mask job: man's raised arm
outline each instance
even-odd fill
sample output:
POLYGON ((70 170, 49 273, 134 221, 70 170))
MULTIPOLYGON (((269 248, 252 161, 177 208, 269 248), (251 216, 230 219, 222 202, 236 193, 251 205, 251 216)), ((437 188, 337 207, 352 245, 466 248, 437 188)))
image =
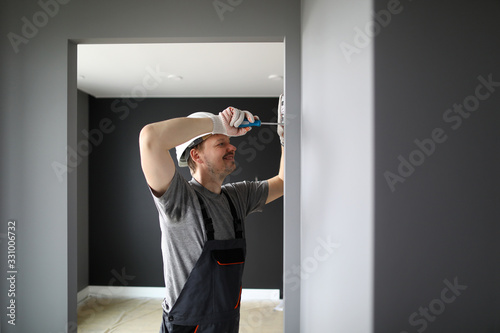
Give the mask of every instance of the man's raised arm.
POLYGON ((175 118, 146 125, 140 132, 139 141, 141 160, 141 165, 147 182, 154 194, 159 197, 165 193, 168 188, 175 173, 175 165, 170 155, 169 150, 190 140, 203 134, 221 134, 229 136, 237 136, 244 135, 250 128, 240 128, 238 127, 245 118, 254 123, 254 117, 249 111, 242 111, 233 107, 228 107, 217 115, 208 113, 203 113, 204 116, 200 118, 196 116, 197 112, 185 118, 175 118))
POLYGON ((268 197, 266 201, 266 204, 271 202, 276 199, 282 196, 284 191, 284 148, 282 145, 281 150, 281 154, 280 165, 278 175, 272 178, 268 179, 269 190, 268 197))
POLYGON ((169 150, 199 135, 213 131, 213 121, 209 118, 174 118, 168 120, 152 123, 145 126, 140 132, 139 141, 142 169, 148 184, 156 196, 161 196, 168 188, 175 172, 175 165, 170 155, 169 150))

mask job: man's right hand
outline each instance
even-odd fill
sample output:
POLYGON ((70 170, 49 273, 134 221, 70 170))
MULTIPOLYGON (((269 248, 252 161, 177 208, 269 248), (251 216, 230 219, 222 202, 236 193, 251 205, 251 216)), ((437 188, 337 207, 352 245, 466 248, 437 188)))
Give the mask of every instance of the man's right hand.
POLYGON ((241 136, 247 133, 251 128, 251 127, 240 128, 238 127, 246 118, 249 122, 254 123, 256 117, 252 115, 249 111, 243 111, 233 107, 228 107, 223 111, 219 113, 219 115, 214 117, 214 125, 213 134, 223 134, 232 137, 241 136))

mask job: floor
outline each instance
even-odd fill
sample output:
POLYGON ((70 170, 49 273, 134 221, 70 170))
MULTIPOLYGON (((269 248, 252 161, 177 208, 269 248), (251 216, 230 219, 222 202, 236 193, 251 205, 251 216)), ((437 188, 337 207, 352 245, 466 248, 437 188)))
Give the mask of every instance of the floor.
MULTIPOLYGON (((99 298, 91 296, 81 303, 78 308, 78 333, 112 333, 110 332, 131 333, 158 333, 162 318, 162 310, 161 305, 162 299, 154 298, 99 298)), ((245 301, 241 305, 240 333, 283 333, 283 312, 281 309, 280 301, 245 301)))

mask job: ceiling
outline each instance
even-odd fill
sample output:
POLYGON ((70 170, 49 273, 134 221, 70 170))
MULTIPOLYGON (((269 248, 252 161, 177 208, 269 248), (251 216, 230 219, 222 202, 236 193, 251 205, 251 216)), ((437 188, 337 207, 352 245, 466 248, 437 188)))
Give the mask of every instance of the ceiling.
POLYGON ((284 59, 284 43, 269 42, 265 43, 177 43, 155 44, 78 44, 78 89, 98 98, 135 97, 257 97, 276 97, 283 93, 284 59))

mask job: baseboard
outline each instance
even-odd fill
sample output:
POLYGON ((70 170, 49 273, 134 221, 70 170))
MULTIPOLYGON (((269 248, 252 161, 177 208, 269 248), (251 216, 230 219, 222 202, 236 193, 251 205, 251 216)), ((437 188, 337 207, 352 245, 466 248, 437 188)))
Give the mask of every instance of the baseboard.
POLYGON ((261 300, 280 300, 280 290, 278 289, 245 289, 245 287, 242 291, 242 295, 241 297, 242 301, 261 300))
POLYGON ((78 304, 79 304, 89 296, 89 286, 86 287, 77 293, 77 300, 78 304))
MULTIPOLYGON (((87 298, 91 296, 97 297, 114 298, 139 298, 143 297, 148 298, 165 298, 165 287, 130 287, 108 286, 88 286, 79 292, 78 291, 77 300, 80 303, 87 298)), ((263 300, 279 300, 280 293, 279 289, 243 289, 242 294, 242 301, 263 300)))

